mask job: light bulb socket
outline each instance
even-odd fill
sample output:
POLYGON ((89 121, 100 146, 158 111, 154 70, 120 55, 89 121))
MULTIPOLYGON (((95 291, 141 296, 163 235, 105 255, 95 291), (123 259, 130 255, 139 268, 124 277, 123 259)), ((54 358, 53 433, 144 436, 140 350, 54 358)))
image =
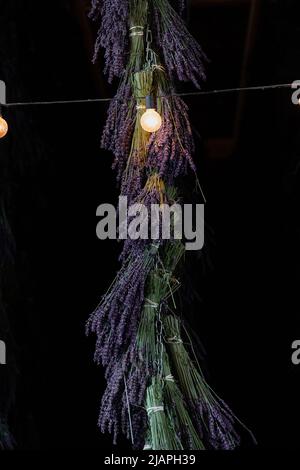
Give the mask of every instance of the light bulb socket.
POLYGON ((154 99, 153 95, 147 95, 146 98, 146 109, 155 109, 155 106, 154 99))

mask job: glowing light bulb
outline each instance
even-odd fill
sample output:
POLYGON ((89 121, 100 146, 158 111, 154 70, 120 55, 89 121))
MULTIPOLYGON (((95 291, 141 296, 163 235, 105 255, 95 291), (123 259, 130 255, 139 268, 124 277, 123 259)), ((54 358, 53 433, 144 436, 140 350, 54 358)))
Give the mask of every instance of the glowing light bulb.
POLYGON ((145 111, 141 117, 141 118, 140 122, 143 129, 148 132, 154 132, 158 130, 161 126, 162 122, 162 119, 159 113, 153 108, 150 108, 145 111))
POLYGON ((0 116, 0 139, 4 137, 7 134, 8 130, 8 125, 6 121, 0 116))

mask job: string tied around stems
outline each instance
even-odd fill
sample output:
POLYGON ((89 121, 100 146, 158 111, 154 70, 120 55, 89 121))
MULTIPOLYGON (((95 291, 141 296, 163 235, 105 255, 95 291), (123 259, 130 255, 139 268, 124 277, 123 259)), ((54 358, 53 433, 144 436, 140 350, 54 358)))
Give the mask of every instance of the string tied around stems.
POLYGON ((167 344, 168 343, 177 344, 182 344, 183 342, 181 338, 179 336, 175 335, 174 336, 166 339, 167 344))
POLYGON ((155 405, 150 407, 146 410, 149 417, 152 413, 163 412, 164 412, 164 406, 162 405, 155 405))
POLYGON ((168 374, 165 378, 165 380, 171 382, 175 382, 174 378, 172 374, 168 374))
POLYGON ((160 304, 152 301, 151 299, 145 298, 145 302, 146 301, 144 305, 144 306, 157 309, 158 308, 160 304))
POLYGON ((144 34, 144 27, 139 25, 134 26, 130 27, 130 35, 131 37, 136 36, 143 36, 144 34))

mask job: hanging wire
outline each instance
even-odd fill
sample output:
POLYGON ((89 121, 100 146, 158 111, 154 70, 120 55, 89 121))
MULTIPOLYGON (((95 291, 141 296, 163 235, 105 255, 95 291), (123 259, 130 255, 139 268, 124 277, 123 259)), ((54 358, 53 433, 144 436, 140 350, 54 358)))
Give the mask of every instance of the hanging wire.
MULTIPOLYGON (((211 90, 203 91, 187 92, 177 93, 173 93, 169 95, 159 95, 160 98, 166 98, 174 96, 186 97, 191 96, 206 96, 224 94, 239 92, 256 91, 265 91, 277 89, 295 88, 294 83, 289 83, 285 84, 278 84, 270 85, 254 86, 238 88, 232 88, 211 90)), ((94 103, 103 103, 112 101, 114 98, 109 97, 107 98, 81 99, 69 100, 43 101, 21 102, 4 103, 0 103, 3 108, 10 108, 32 106, 57 105, 75 104, 94 103)), ((135 97, 125 101, 134 101, 138 99, 135 97)), ((137 97, 140 99, 146 98, 145 96, 143 97, 137 97)), ((125 100, 119 100, 123 102, 125 100)))

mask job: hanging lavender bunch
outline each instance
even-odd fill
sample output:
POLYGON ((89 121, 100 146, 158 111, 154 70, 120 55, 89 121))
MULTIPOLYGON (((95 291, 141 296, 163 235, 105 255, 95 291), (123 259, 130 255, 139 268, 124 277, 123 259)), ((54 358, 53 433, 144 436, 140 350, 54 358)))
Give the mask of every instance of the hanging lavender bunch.
POLYGON ((168 413, 166 413, 164 403, 163 389, 164 382, 161 376, 157 376, 152 379, 151 385, 147 388, 146 399, 146 405, 149 423, 151 448, 154 450, 183 450, 182 444, 177 434, 174 426, 174 422, 168 413))
MULTIPOLYGON (((137 335, 131 343, 126 353, 121 356, 120 360, 116 361, 106 369, 107 387, 101 405, 99 420, 99 425, 102 431, 113 433, 115 442, 120 433, 132 440, 134 449, 142 449, 144 445, 147 425, 148 421, 145 406, 146 391, 158 369, 156 335, 157 311, 158 307, 177 287, 177 281, 171 277, 170 272, 166 273, 156 260, 155 265, 159 266, 151 269, 145 288, 145 297, 137 335)), ((168 269, 175 269, 184 252, 184 246, 177 242, 164 249, 164 256, 168 269)))
POLYGON ((151 93, 153 78, 152 69, 146 69, 139 72, 134 73, 132 81, 133 93, 136 100, 135 123, 129 155, 125 166, 124 159, 117 162, 118 174, 122 174, 121 194, 128 196, 128 202, 131 203, 137 196, 142 189, 144 182, 144 168, 146 163, 147 153, 147 146, 150 136, 150 134, 141 128, 140 120, 142 115, 145 111, 145 97, 151 93))
POLYGON ((164 399, 166 411, 170 416, 171 421, 173 421, 175 426, 176 432, 185 449, 196 450, 204 450, 204 446, 195 428, 186 403, 175 378, 172 374, 168 356, 164 348, 163 369, 163 374, 165 382, 163 393, 164 393, 164 399))
POLYGON ((196 170, 192 155, 194 151, 194 142, 188 114, 188 107, 184 101, 178 96, 162 97, 159 108, 162 116, 162 127, 156 132, 151 135, 148 146, 148 151, 147 168, 156 168, 161 178, 164 178, 166 184, 170 185, 174 184, 175 178, 186 173, 189 166, 195 172, 196 170))
POLYGON ((104 73, 108 75, 108 82, 111 83, 114 77, 120 77, 125 69, 125 64, 124 64, 128 42, 128 26, 129 4, 129 0, 102 0, 102 2, 95 0, 92 3, 92 7, 89 16, 96 21, 101 15, 101 21, 95 44, 93 61, 95 62, 99 54, 100 48, 104 48, 104 58, 105 62, 104 73))
POLYGON ((230 409, 215 393, 209 386, 206 381, 199 366, 192 361, 181 337, 180 322, 178 318, 173 315, 166 315, 163 320, 166 341, 181 389, 190 408, 195 425, 201 438, 205 443, 208 448, 227 450, 232 450, 239 446, 240 442, 240 438, 236 431, 236 426, 239 424, 247 430, 255 442, 253 435, 244 424, 240 422, 230 409))
POLYGON ((133 447, 136 449, 142 449, 144 445, 147 426, 147 416, 144 404, 147 386, 151 378, 149 372, 145 371, 143 362, 133 363, 127 376, 124 377, 124 386, 125 388, 122 399, 122 429, 123 433, 128 439, 132 439, 133 447), (129 413, 130 415, 130 422, 129 419, 129 413))
POLYGON ((149 176, 143 189, 132 203, 136 205, 136 209, 140 212, 139 218, 135 220, 134 224, 132 226, 133 217, 129 217, 129 230, 128 228, 129 235, 125 242, 120 258, 121 261, 127 259, 128 256, 137 249, 142 251, 144 249, 148 246, 155 246, 155 242, 159 246, 161 240, 159 231, 157 238, 153 240, 151 229, 155 223, 159 229, 159 224, 162 216, 159 214, 157 219, 152 220, 151 206, 156 205, 161 206, 168 203, 167 194, 163 180, 160 177, 157 172, 152 172, 149 176), (140 227, 141 237, 137 239, 134 239, 134 232, 136 232, 137 225, 140 227))
POLYGON ((144 399, 148 381, 148 377, 141 365, 137 366, 132 363, 132 354, 129 352, 124 354, 120 360, 116 361, 113 368, 110 368, 110 375, 106 371, 107 385, 102 398, 98 422, 101 432, 105 433, 107 432, 113 435, 114 444, 116 444, 118 437, 122 434, 127 438, 132 440, 133 446, 136 450, 143 448, 147 423, 147 418, 144 406, 144 399))
POLYGON ((240 437, 235 429, 236 423, 232 412, 224 402, 220 400, 218 401, 212 396, 206 401, 203 396, 197 403, 192 406, 194 410, 197 421, 198 429, 202 429, 204 431, 205 439, 210 447, 217 450, 233 450, 240 445, 240 437), (206 427, 203 426, 205 422, 206 427))
POLYGON ((87 322, 87 333, 94 332, 97 336, 96 348, 94 357, 96 362, 106 366, 110 364, 114 364, 122 352, 126 351, 130 344, 135 340, 139 319, 144 298, 144 290, 147 277, 153 265, 157 250, 153 246, 145 251, 141 250, 137 246, 124 263, 111 287, 87 322))
POLYGON ((106 123, 103 130, 101 142, 101 147, 112 152, 114 156, 113 168, 117 170, 117 180, 120 181, 126 164, 131 145, 131 141, 135 123, 135 111, 132 99, 132 94, 131 85, 128 80, 124 79, 121 83, 115 96, 109 106, 106 123))
POLYGON ((130 30, 130 52, 126 69, 123 74, 116 94, 109 106, 106 123, 103 130, 101 144, 102 148, 109 150, 114 154, 114 160, 113 167, 117 172, 117 181, 120 181, 127 163, 128 157, 130 153, 132 137, 135 127, 137 114, 136 111, 136 103, 133 96, 137 96, 133 74, 141 69, 145 59, 145 44, 144 31, 147 22, 148 4, 148 0, 130 0, 130 11, 127 26, 130 30))
MULTIPOLYGON (((111 362, 106 369, 107 386, 102 400, 98 424, 102 432, 108 432, 113 434, 115 444, 120 433, 133 441, 133 447, 137 449, 143 448, 148 420, 144 404, 147 388, 151 383, 152 378, 156 375, 158 369, 156 335, 156 317, 159 305, 175 292, 178 286, 178 282, 171 274, 175 269, 184 253, 184 245, 177 241, 166 246, 163 250, 164 263, 158 261, 159 256, 156 250, 152 250, 156 260, 155 263, 156 269, 152 265, 145 288, 145 297, 139 323, 137 336, 134 335, 125 353, 120 352, 119 356, 111 362)), ((185 423, 189 421, 181 406, 181 414, 185 423)), ((168 375, 166 366, 164 364, 164 373, 168 375)), ((177 393, 176 404, 180 401, 177 393)), ((167 424, 172 421, 167 419, 167 424)), ((191 427, 190 432, 194 433, 191 427)))
POLYGON ((175 78, 185 82, 191 81, 197 88, 201 88, 201 83, 206 77, 205 73, 204 62, 208 60, 201 47, 188 31, 184 22, 177 12, 173 9, 168 0, 153 0, 153 8, 154 24, 157 44, 161 47, 163 53, 165 66, 171 78, 175 78))

